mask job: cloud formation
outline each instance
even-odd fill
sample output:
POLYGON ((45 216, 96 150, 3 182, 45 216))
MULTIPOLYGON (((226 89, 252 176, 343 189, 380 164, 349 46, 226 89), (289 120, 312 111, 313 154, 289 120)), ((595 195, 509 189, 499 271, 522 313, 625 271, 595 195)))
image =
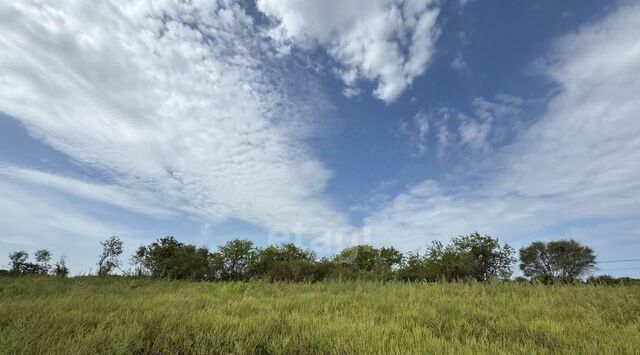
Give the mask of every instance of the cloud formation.
POLYGON ((412 123, 403 122, 399 130, 408 137, 408 143, 416 152, 417 157, 423 155, 429 146, 433 145, 439 159, 466 156, 492 152, 494 147, 507 143, 510 138, 523 128, 523 108, 536 100, 526 100, 513 96, 500 94, 488 100, 483 97, 475 97, 470 104, 470 110, 465 110, 449 107, 442 107, 427 114, 423 111, 418 111, 412 123))
MULTIPOLYGON (((597 218, 603 223, 613 223, 617 220, 640 216, 640 161, 637 157, 640 150, 640 102, 636 99, 640 88, 640 27, 640 5, 623 5, 600 21, 583 26, 576 32, 557 39, 545 61, 545 73, 560 89, 549 101, 545 112, 534 125, 522 132, 514 144, 502 148, 495 156, 479 163, 482 179, 461 188, 451 189, 433 181, 425 181, 397 196, 379 211, 366 218, 365 226, 371 229, 373 235, 392 236, 404 245, 417 247, 432 239, 444 239, 454 235, 478 230, 513 240, 531 231, 540 231, 563 223, 597 218)), ((477 100, 475 113, 481 116, 489 109, 504 112, 505 108, 477 100)), ((630 236, 621 235, 610 238, 625 238, 630 236)))
POLYGON ((417 76, 423 74, 429 64, 434 51, 434 43, 440 32, 436 23, 439 10, 437 1, 429 0, 316 0, 303 2, 295 0, 257 0, 258 10, 275 20, 278 25, 269 32, 271 37, 287 45, 296 45, 302 48, 310 48, 317 44, 324 47, 326 51, 339 65, 336 71, 347 87, 344 93, 349 97, 358 92, 354 90, 360 79, 378 81, 373 95, 386 102, 391 102, 398 98, 417 76))
POLYGON ((154 200, 156 196, 145 191, 134 191, 125 187, 92 182, 31 169, 14 166, 10 165, 0 164, 0 176, 4 179, 10 180, 17 184, 25 186, 29 185, 35 188, 45 188, 54 190, 81 198, 95 201, 121 208, 134 212, 157 217, 164 217, 172 214, 170 207, 163 207, 161 201, 154 200))
MULTIPOLYGON (((332 173, 315 158, 305 141, 321 133, 318 116, 329 117, 330 106, 312 78, 296 72, 295 64, 281 58, 270 44, 258 35, 253 18, 237 3, 226 1, 173 2, 169 1, 124 2, 48 1, 30 0, 1 3, 0 12, 0 110, 24 123, 32 135, 67 154, 76 161, 99 170, 114 188, 150 196, 158 209, 170 209, 215 221, 238 219, 270 229, 286 232, 293 224, 309 232, 324 228, 340 228, 347 224, 344 215, 334 209, 322 194, 332 173)), ((79 184, 68 185, 68 180, 31 172, 12 171, 24 178, 73 189, 78 193, 100 199, 102 187, 79 184)), ((131 205, 127 197, 121 197, 122 204, 131 205)))
POLYGON ((422 111, 418 111, 410 121, 403 121, 400 125, 400 132, 408 138, 408 143, 413 152, 414 155, 418 157, 424 155, 427 151, 429 142, 428 141, 428 136, 430 128, 429 122, 430 118, 426 112, 422 111))

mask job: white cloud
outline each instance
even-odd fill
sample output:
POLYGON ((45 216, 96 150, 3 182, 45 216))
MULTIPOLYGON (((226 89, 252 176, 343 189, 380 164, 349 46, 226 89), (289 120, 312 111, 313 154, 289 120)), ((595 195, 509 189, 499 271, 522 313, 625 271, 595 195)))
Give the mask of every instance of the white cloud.
POLYGON ((0 177, 12 180, 17 183, 24 185, 28 184, 32 186, 50 188, 82 198, 92 200, 122 208, 135 212, 158 217, 163 217, 172 214, 171 210, 171 206, 163 206, 162 201, 155 200, 156 196, 145 191, 133 191, 120 186, 95 183, 74 178, 56 175, 50 173, 24 168, 4 164, 0 164, 0 177))
POLYGON ((447 157, 475 155, 477 153, 490 153, 494 146, 506 143, 514 135, 522 129, 523 123, 523 106, 528 105, 530 100, 525 100, 518 97, 500 94, 489 100, 482 97, 477 97, 472 100, 470 110, 464 110, 448 107, 442 107, 430 114, 433 128, 432 135, 436 145, 437 157, 441 159, 447 157))
MULTIPOLYGON (((500 150, 496 156, 479 164, 481 179, 475 184, 452 189, 431 181, 426 181, 397 196, 382 209, 365 220, 365 226, 371 229, 373 235, 389 235, 406 247, 417 247, 432 239, 444 239, 456 234, 478 230, 514 241, 540 237, 546 228, 560 227, 564 223, 596 219, 602 223, 616 224, 620 219, 640 217, 640 135, 640 101, 636 98, 640 88, 640 29, 640 7, 636 4, 621 7, 601 21, 585 26, 575 33, 559 39, 552 48, 546 67, 546 74, 559 85, 560 90, 548 103, 547 110, 532 127, 524 131, 515 143, 500 150)), ((495 106, 478 101, 476 106, 482 112, 495 106)), ((609 241, 630 237, 622 235, 602 235, 609 241)), ((633 234, 634 246, 638 246, 637 234, 633 234)), ((579 234, 567 237, 582 238, 579 234)), ((577 228, 574 233, 586 230, 577 228)))
POLYGON ((458 53, 454 58, 451 64, 451 67, 455 70, 459 72, 464 73, 467 69, 468 66, 463 57, 461 53, 458 53))
POLYGON ((524 100, 518 97, 502 94, 498 94, 493 101, 489 101, 482 97, 475 97, 472 102, 474 108, 474 112, 476 116, 486 121, 489 121, 495 119, 500 119, 506 117, 512 117, 520 113, 521 111, 520 107, 522 106, 524 100))
POLYGON ((361 91, 359 88, 347 87, 346 86, 343 90, 343 94, 344 96, 349 98, 354 97, 360 95, 361 91))
POLYGON ((484 150, 488 149, 488 144, 487 140, 491 129, 491 121, 479 122, 463 115, 460 123, 458 129, 461 144, 470 146, 475 149, 484 150))
POLYGON ((303 2, 294 0, 258 0, 257 5, 259 10, 276 21, 277 25, 269 32, 271 37, 287 45, 296 45, 303 48, 310 48, 317 44, 325 47, 328 54, 340 65, 339 75, 347 87, 354 87, 360 79, 374 80, 378 83, 373 95, 387 102, 392 102, 420 75, 426 70, 434 51, 434 43, 439 33, 436 21, 439 11, 436 1, 430 0, 316 0, 303 2))
POLYGON ((428 148, 428 135, 430 127, 429 122, 430 116, 423 111, 418 111, 410 122, 402 121, 400 127, 400 132, 404 135, 408 137, 408 144, 413 149, 416 156, 421 156, 425 154, 428 148))
POLYGON ((452 146, 457 143, 457 135, 449 127, 450 121, 454 119, 452 110, 444 107, 436 111, 436 115, 437 119, 434 120, 434 135, 437 146, 436 150, 438 159, 444 158, 449 152, 452 146))
MULTIPOLYGON (((318 117, 327 117, 329 105, 311 77, 300 77, 292 64, 283 69, 285 61, 265 40, 256 35, 253 20, 238 4, 226 1, 175 2, 171 1, 127 2, 31 1, 5 2, 0 5, 0 111, 22 121, 32 134, 81 163, 96 168, 108 176, 118 191, 134 191, 180 211, 193 214, 214 222, 234 218, 275 230, 286 230, 294 224, 310 232, 325 228, 341 228, 347 224, 345 216, 334 210, 322 193, 332 174, 314 156, 304 141, 322 130, 318 117)), ((28 178, 74 190, 78 194, 102 196, 103 188, 43 175, 28 173, 28 178)), ((121 204, 131 207, 131 197, 114 196, 121 204)))
POLYGON ((54 200, 41 194, 33 194, 19 184, 6 181, 1 181, 0 188, 2 195, 0 202, 0 207, 3 213, 1 217, 3 234, 3 238, 7 238, 16 243, 31 244, 34 236, 49 237, 53 235, 61 235, 82 234, 99 238, 105 237, 117 231, 90 217, 79 213, 67 204, 50 202, 54 200))

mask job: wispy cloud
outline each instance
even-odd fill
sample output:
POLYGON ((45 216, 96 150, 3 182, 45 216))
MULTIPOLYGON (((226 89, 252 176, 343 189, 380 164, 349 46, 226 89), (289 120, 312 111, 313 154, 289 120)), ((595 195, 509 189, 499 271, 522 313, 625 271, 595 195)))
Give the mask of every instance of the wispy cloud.
POLYGON ((461 73, 465 73, 468 69, 468 66, 461 53, 457 53, 451 63, 451 67, 455 70, 461 73))
MULTIPOLYGON (((436 23, 439 10, 437 1, 429 0, 317 0, 301 2, 294 0, 257 0, 258 9, 276 21, 278 25, 269 32, 273 38, 280 41, 287 48, 292 45, 304 48, 308 48, 318 44, 325 48, 327 52, 340 66, 337 71, 347 87, 354 88, 360 79, 373 80, 379 82, 373 94, 386 102, 393 102, 413 82, 414 78, 424 73, 434 53, 434 43, 439 33, 436 23)), ((353 90, 346 90, 345 94, 352 94, 353 90)))
MULTIPOLYGON (((597 218, 603 223, 616 223, 615 220, 640 216, 640 159, 636 158, 640 149, 640 102, 636 99, 640 88, 640 44, 637 40, 640 36, 640 6, 628 4, 619 8, 604 19, 582 27, 579 31, 556 40, 545 62, 545 74, 559 85, 559 92, 548 101, 547 110, 534 125, 520 133, 516 142, 500 150, 493 156, 475 165, 481 172, 482 179, 462 188, 451 189, 432 181, 425 181, 398 195, 382 209, 365 220, 373 235, 390 235, 408 245, 418 246, 431 239, 447 238, 453 234, 466 233, 477 229, 513 240, 521 239, 525 233, 536 232, 568 222, 597 218)), ((480 117, 510 110, 477 99, 476 108, 480 117)), ((504 96, 501 101, 516 104, 518 100, 504 96)), ((625 236, 604 236, 618 239, 625 236)))
POLYGON ((322 193, 333 173, 316 159, 305 139, 323 134, 322 119, 331 116, 331 107, 312 78, 296 70, 295 58, 284 58, 263 38, 257 36, 253 18, 238 4, 225 1, 195 2, 101 2, 68 1, 60 2, 22 1, 1 3, 0 8, 0 93, 0 111, 22 121, 32 134, 81 163, 97 169, 109 178, 113 186, 102 187, 41 173, 13 170, 11 174, 97 199, 113 189, 119 192, 111 197, 121 205, 140 210, 148 208, 132 202, 124 191, 135 191, 176 210, 214 221, 234 218, 275 230, 286 230, 292 225, 302 226, 309 232, 322 228, 341 228, 347 224, 345 216, 333 208, 322 193))
POLYGON ((439 159, 450 158, 459 158, 470 155, 491 153, 494 148, 505 143, 522 129, 523 123, 523 107, 530 105, 529 100, 503 94, 499 94, 490 99, 479 97, 474 98, 468 110, 450 107, 442 107, 427 114, 420 110, 411 123, 405 121, 401 123, 401 132, 409 137, 408 142, 415 149, 417 155, 423 155, 427 150, 428 142, 431 138, 436 148, 436 153, 439 159))
POLYGON ((413 152, 414 155, 419 157, 426 153, 429 145, 430 117, 425 111, 418 111, 411 120, 402 121, 400 125, 400 132, 408 138, 408 143, 413 152))
POLYGON ((70 177, 58 175, 31 169, 8 165, 0 164, 0 177, 11 180, 24 186, 29 185, 37 187, 41 187, 50 188, 85 199, 88 199, 107 204, 135 212, 157 217, 162 217, 167 216, 173 213, 170 206, 163 207, 163 202, 155 199, 157 196, 146 191, 135 191, 119 186, 105 184, 101 184, 70 177))

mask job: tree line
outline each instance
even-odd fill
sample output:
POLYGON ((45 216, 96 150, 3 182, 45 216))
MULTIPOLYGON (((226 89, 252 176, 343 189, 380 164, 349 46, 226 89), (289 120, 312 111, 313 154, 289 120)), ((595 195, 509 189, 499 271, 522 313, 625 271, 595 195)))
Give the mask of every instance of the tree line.
MULTIPOLYGON (((455 237, 447 244, 437 241, 432 242, 423 252, 416 251, 404 254, 394 247, 377 248, 370 245, 358 245, 346 248, 334 256, 318 258, 313 251, 301 248, 291 243, 258 248, 251 240, 241 239, 231 240, 212 251, 207 248, 181 242, 172 236, 163 237, 152 243, 140 246, 130 260, 130 268, 125 270, 121 258, 123 251, 123 241, 114 236, 101 242, 102 250, 97 263, 97 276, 105 276, 118 272, 130 276, 199 281, 238 281, 261 280, 269 282, 315 282, 329 279, 427 282, 472 280, 486 282, 495 279, 511 279, 516 261, 514 249, 507 244, 500 244, 497 238, 476 233, 455 237)), ((519 250, 519 267, 524 277, 519 277, 517 281, 530 281, 546 283, 574 283, 586 276, 596 267, 596 257, 592 249, 574 240, 559 240, 548 242, 535 242, 519 250)), ((64 257, 51 266, 51 253, 44 249, 35 252, 35 263, 28 262, 28 252, 18 251, 10 254, 10 269, 3 272, 10 275, 52 275, 66 277, 69 273, 64 257)), ((609 281, 616 280, 608 276, 589 279, 609 281)))
POLYGON ((66 265, 65 257, 63 256, 53 265, 51 265, 52 255, 50 251, 46 249, 42 249, 35 252, 35 262, 28 262, 29 256, 26 251, 16 251, 9 254, 10 264, 10 271, 0 270, 0 276, 4 273, 12 275, 51 275, 61 277, 67 277, 69 274, 69 269, 66 265))

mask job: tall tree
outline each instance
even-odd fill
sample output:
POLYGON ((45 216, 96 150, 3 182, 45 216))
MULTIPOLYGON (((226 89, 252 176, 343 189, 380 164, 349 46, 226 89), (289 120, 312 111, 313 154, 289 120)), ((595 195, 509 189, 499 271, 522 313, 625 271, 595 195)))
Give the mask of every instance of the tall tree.
POLYGON ((66 265, 66 258, 63 254, 59 260, 59 261, 55 263, 53 270, 53 274, 54 276, 63 278, 68 276, 70 271, 69 272, 69 268, 66 265))
POLYGON ((10 264, 10 272, 16 274, 21 274, 25 273, 25 267, 27 263, 28 255, 27 251, 15 251, 17 252, 9 253, 9 257, 11 261, 10 264))
POLYGON ((546 243, 538 241, 531 244, 519 250, 520 260, 520 268, 525 276, 529 277, 534 280, 545 282, 556 282, 569 283, 573 282, 592 271, 596 263, 596 257, 593 250, 587 246, 582 245, 578 242, 574 240, 559 240, 546 243))
POLYGON ((123 243, 117 236, 113 236, 99 243, 102 245, 102 252, 99 257, 98 264, 98 275, 103 276, 108 275, 116 269, 120 267, 120 262, 119 258, 123 252, 123 243))
POLYGON ((222 280, 237 281, 246 280, 250 278, 252 269, 257 259, 257 250, 250 240, 234 239, 218 247, 218 252, 214 253, 213 257, 219 264, 219 275, 222 280))
POLYGON ((46 249, 40 249, 42 250, 37 250, 35 254, 36 265, 38 266, 38 273, 41 274, 48 274, 51 268, 50 262, 52 257, 50 251, 46 249))

